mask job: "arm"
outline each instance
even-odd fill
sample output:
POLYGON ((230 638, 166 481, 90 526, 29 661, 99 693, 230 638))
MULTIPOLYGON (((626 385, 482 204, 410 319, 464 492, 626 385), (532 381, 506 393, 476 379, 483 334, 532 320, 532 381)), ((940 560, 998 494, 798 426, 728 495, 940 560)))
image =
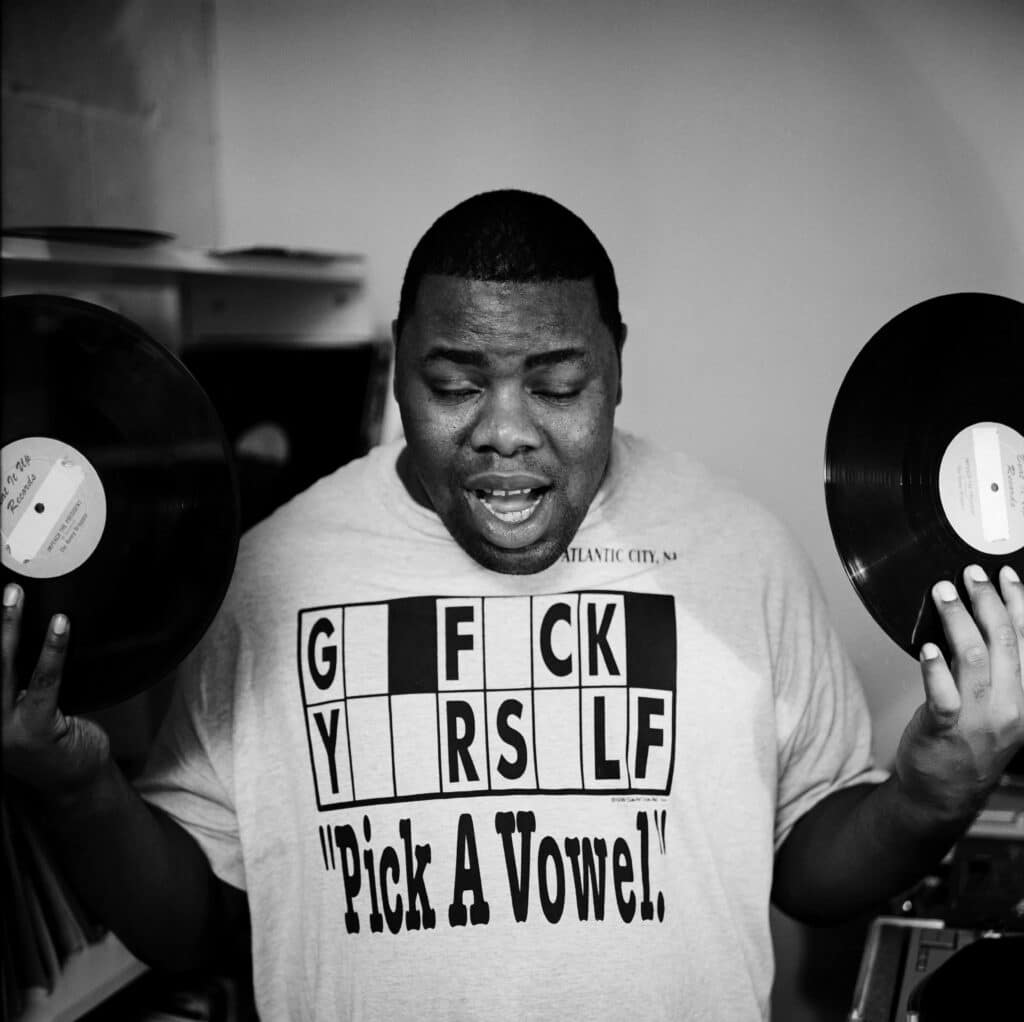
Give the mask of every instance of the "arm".
POLYGON ((772 899, 785 913, 808 924, 821 925, 839 922, 881 904, 887 898, 909 887, 939 860, 969 825, 971 817, 940 824, 905 796, 894 776, 879 785, 860 785, 841 790, 821 800, 797 822, 776 855, 772 899))
POLYGON ((52 621, 39 660, 26 688, 19 692, 13 669, 23 597, 19 587, 9 585, 4 592, 3 639, 3 745, 5 770, 32 791, 31 804, 76 892, 103 923, 109 926, 138 957, 163 969, 182 970, 197 967, 223 952, 247 913, 245 894, 217 879, 194 838, 169 818, 149 807, 136 793, 112 759, 106 734, 90 720, 65 716, 56 704, 69 631, 66 618, 52 621))
POLYGON ((941 583, 932 590, 954 658, 948 666, 936 646, 927 644, 920 655, 926 696, 901 738, 894 774, 882 785, 855 787, 837 792, 819 802, 795 824, 776 856, 773 901, 791 916, 816 924, 838 921, 869 908, 907 887, 938 861, 967 828, 1017 749, 1024 745, 1024 689, 1021 682, 1024 659, 1024 588, 1011 570, 1004 568, 999 581, 1002 597, 991 582, 965 574, 974 617, 959 600, 951 583, 941 583))
POLYGON ((86 790, 40 799, 39 818, 71 884, 87 907, 108 926, 137 957, 165 971, 184 971, 215 962, 231 948, 247 917, 246 894, 215 877, 201 848, 189 834, 169 817, 145 803, 110 759, 86 790))

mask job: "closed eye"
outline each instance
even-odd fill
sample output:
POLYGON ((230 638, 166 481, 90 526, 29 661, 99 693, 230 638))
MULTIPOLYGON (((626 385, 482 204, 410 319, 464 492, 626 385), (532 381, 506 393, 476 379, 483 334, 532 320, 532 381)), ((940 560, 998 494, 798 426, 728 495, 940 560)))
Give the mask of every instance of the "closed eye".
POLYGON ((567 401, 575 398, 582 392, 582 387, 543 387, 539 388, 535 388, 531 391, 535 396, 550 400, 559 401, 567 401))
POLYGON ((461 385, 450 386, 436 385, 431 385, 431 391, 437 396, 444 398, 460 398, 469 397, 479 393, 479 388, 461 385))

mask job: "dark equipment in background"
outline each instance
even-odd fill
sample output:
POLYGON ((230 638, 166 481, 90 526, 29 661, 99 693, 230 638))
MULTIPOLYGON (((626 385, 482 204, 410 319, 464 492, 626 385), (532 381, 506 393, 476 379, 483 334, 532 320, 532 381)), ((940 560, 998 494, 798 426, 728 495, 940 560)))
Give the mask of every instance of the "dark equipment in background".
POLYGON ((379 440, 381 414, 388 384, 391 348, 385 341, 335 346, 308 346, 234 342, 218 344, 208 342, 184 349, 181 357, 211 399, 220 416, 234 452, 239 483, 242 530, 247 529, 321 477, 366 452, 379 440))

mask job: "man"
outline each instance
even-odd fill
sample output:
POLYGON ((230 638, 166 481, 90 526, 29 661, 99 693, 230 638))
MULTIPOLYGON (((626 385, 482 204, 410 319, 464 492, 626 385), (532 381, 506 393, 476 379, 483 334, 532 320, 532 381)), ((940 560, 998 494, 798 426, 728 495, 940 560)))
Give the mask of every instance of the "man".
MULTIPOLYGON (((865 703, 801 556, 772 518, 682 455, 667 454, 614 430, 624 336, 613 269, 602 246, 580 219, 547 198, 511 190, 472 197, 440 218, 414 249, 395 326, 397 396, 406 438, 330 475, 247 534, 224 608, 187 667, 138 797, 111 765, 103 735, 54 708, 67 621, 56 621, 24 694, 4 689, 8 767, 37 789, 81 891, 138 955, 170 968, 203 962, 251 912, 256 996, 263 1018, 666 1018, 739 1020, 766 1017, 773 974, 767 903, 817 923, 858 912, 911 883, 963 831, 1024 735, 1024 589, 1009 570, 995 583, 968 569, 969 611, 946 580, 934 592, 954 657, 951 665, 930 645, 921 654, 926 700, 907 728, 891 778, 872 771, 865 703)), ((19 593, 5 612, 4 664, 11 665, 20 605, 19 593)))

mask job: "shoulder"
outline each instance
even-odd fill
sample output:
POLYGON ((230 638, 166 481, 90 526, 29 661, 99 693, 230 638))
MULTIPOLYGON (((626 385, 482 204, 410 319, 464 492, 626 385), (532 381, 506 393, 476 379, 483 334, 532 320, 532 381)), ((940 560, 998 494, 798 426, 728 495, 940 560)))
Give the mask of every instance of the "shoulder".
POLYGON ((325 558, 343 556, 346 545, 357 547, 366 541, 366 534, 383 531, 388 520, 385 482, 400 448, 395 445, 384 445, 324 476, 248 530, 241 538, 232 589, 250 589, 254 586, 273 584, 273 578, 294 578, 318 564, 323 567, 325 558))
POLYGON ((294 497, 248 531, 242 539, 242 548, 265 548, 268 542, 282 542, 306 529, 328 526, 336 530, 340 525, 351 528, 374 517, 376 507, 384 503, 384 481, 389 466, 393 466, 399 447, 394 444, 374 448, 367 454, 344 465, 320 479, 294 497))
POLYGON ((709 468, 705 463, 684 451, 616 430, 614 453, 617 477, 613 502, 619 511, 639 522, 654 519, 729 562, 741 558, 767 568, 779 561, 803 560, 799 546, 788 528, 771 509, 747 492, 733 479, 709 468))

